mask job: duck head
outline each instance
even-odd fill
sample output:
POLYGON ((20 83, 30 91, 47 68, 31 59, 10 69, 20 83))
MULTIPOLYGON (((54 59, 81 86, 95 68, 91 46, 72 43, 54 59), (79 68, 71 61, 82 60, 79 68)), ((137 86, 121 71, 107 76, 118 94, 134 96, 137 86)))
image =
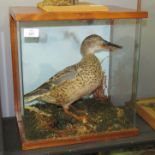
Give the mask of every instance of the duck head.
POLYGON ((123 47, 109 42, 105 40, 100 36, 95 34, 94 34, 92 35, 91 35, 85 38, 82 43, 81 46, 81 54, 84 56, 88 54, 96 54, 94 53, 102 50, 103 50, 103 49, 111 51, 116 51, 114 50, 119 49, 123 47))

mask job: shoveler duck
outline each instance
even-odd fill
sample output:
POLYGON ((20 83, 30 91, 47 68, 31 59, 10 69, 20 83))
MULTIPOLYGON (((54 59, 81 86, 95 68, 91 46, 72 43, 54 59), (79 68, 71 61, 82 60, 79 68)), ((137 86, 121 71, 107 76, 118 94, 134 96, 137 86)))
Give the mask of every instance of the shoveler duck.
POLYGON ((104 96, 103 89, 102 85, 103 85, 104 76, 100 61, 99 60, 95 55, 96 52, 101 51, 105 49, 112 51, 116 49, 121 48, 121 46, 111 43, 105 40, 100 36, 95 34, 94 34, 85 38, 81 45, 81 50, 82 58, 80 62, 76 64, 70 66, 59 72, 43 84, 34 90, 24 96, 24 101, 25 103, 34 101, 35 100, 43 101, 44 102, 58 105, 63 107, 65 113, 84 123, 88 121, 86 116, 79 116, 69 111, 69 106, 76 101, 81 98, 92 93, 97 92, 96 94, 100 94, 97 96, 106 100, 106 96, 104 96))

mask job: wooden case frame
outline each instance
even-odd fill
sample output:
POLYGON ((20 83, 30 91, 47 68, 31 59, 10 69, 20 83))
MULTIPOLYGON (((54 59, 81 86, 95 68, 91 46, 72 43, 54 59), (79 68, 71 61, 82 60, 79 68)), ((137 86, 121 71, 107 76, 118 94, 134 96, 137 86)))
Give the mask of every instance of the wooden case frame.
POLYGON ((148 108, 149 104, 153 104, 155 107, 155 98, 148 98, 144 99, 140 99, 136 101, 136 111, 139 115, 140 116, 155 130, 155 110, 151 110, 153 109, 149 107, 148 108))
POLYGON ((55 140, 51 139, 44 140, 28 141, 25 136, 23 121, 21 113, 20 96, 20 80, 19 71, 18 52, 18 48, 17 27, 17 22, 28 21, 49 21, 54 20, 58 21, 69 20, 92 20, 107 19, 111 20, 116 19, 132 19, 147 18, 149 14, 145 11, 140 11, 123 8, 119 7, 109 6, 109 10, 105 12, 101 10, 97 11, 84 11, 84 10, 76 12, 70 10, 66 12, 61 11, 59 12, 45 12, 40 9, 33 7, 14 7, 10 9, 10 22, 11 38, 12 60, 13 72, 14 94, 14 103, 16 116, 19 129, 20 136, 23 150, 34 149, 39 148, 50 147, 66 145, 73 144, 100 141, 112 139, 120 137, 134 136, 138 134, 138 129, 135 128, 127 130, 122 131, 105 133, 88 136, 84 136, 64 139, 59 139, 55 140))

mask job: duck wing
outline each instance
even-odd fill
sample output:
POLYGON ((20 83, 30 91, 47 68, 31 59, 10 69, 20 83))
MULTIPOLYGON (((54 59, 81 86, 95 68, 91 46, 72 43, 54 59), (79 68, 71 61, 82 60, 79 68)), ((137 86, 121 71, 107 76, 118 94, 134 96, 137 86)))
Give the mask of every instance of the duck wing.
POLYGON ((56 74, 52 77, 49 79, 50 83, 55 84, 53 85, 58 85, 62 82, 66 80, 70 80, 75 78, 79 71, 78 68, 78 64, 74 64, 76 65, 69 66, 64 69, 56 74))
POLYGON ((56 74, 47 81, 40 86, 34 90, 24 95, 24 101, 26 102, 30 102, 45 94, 46 93, 47 93, 54 87, 58 85, 67 80, 71 80, 71 79, 75 78, 78 73, 77 64, 67 67, 61 71, 56 74))

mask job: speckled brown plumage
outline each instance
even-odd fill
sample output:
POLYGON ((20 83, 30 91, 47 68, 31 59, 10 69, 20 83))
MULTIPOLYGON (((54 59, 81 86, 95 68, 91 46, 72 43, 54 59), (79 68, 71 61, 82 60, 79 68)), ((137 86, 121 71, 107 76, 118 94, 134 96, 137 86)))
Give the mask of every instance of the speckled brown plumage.
POLYGON ((24 96, 24 101, 26 102, 30 102, 34 100, 40 100, 44 102, 55 104, 62 106, 67 114, 71 115, 75 118, 84 122, 86 122, 86 117, 82 116, 80 117, 68 111, 70 105, 74 102, 82 97, 90 94, 94 92, 102 83, 104 77, 102 69, 100 62, 96 56, 95 57, 95 52, 100 50, 104 48, 119 48, 119 46, 114 44, 112 44, 102 39, 100 36, 96 35, 91 35, 86 38, 83 42, 81 46, 81 52, 83 56, 83 57, 80 62, 71 66, 70 66, 59 72, 42 85, 33 91, 29 93, 24 96))

